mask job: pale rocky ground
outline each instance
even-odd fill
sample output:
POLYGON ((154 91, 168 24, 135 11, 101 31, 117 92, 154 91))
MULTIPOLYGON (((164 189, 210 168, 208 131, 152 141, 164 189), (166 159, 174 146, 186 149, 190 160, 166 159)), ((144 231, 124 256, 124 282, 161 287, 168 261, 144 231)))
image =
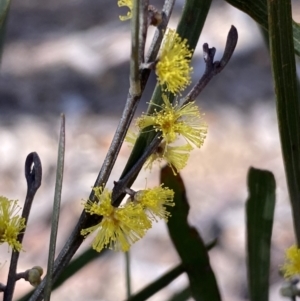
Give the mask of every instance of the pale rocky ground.
MULTIPOLYGON (((12 199, 24 200, 26 189, 23 167, 28 152, 35 151, 40 155, 43 167, 43 182, 34 202, 24 243, 25 252, 21 254, 18 270, 22 271, 34 265, 46 266, 54 185, 60 112, 65 112, 67 134, 66 159, 61 217, 57 249, 60 250, 82 210, 81 200, 88 196, 110 143, 125 101, 128 87, 129 23, 118 22, 118 15, 126 11, 117 8, 114 0, 78 0, 41 2, 36 0, 16 0, 12 2, 10 18, 7 27, 7 41, 2 60, 0 83, 0 177, 0 193, 12 199)), ((205 113, 209 129, 208 136, 202 149, 193 152, 188 166, 182 172, 191 205, 190 222, 198 228, 207 243, 217 236, 219 244, 210 252, 210 259, 218 281, 224 301, 240 301, 247 300, 245 257, 245 203, 247 196, 246 179, 249 166, 273 171, 277 182, 277 199, 273 237, 270 300, 275 301, 284 300, 278 293, 282 280, 278 273, 278 266, 282 263, 284 250, 293 243, 291 215, 285 181, 279 141, 270 66, 267 52, 255 23, 244 14, 220 1, 215 1, 206 23, 194 60, 194 83, 201 75, 204 68, 201 45, 205 42, 217 48, 217 56, 221 55, 230 25, 235 25, 239 32, 239 42, 233 58, 224 71, 210 83, 197 101, 205 113)), ((52 300, 91 300, 116 301, 125 299, 124 255, 112 252, 90 264, 53 293, 52 300)), ((134 245, 131 251, 133 292, 137 291, 176 265, 179 261, 163 223, 157 223, 144 239, 134 245)), ((164 301, 187 285, 187 278, 183 275, 161 292, 148 300, 154 301, 164 301)), ((137 189, 158 184, 158 168, 154 168, 151 174, 143 172, 133 186, 137 189)), ((119 177, 131 150, 124 145, 107 187, 119 177)), ((9 254, 6 246, 1 246, 1 260, 0 281, 5 283, 8 266, 9 254)), ((155 81, 152 76, 138 112, 144 111, 155 81)), ((16 290, 16 299, 29 289, 29 284, 19 280, 16 290)), ((184 1, 177 1, 175 16, 171 23, 174 28, 184 1)), ((77 253, 87 248, 90 242, 89 237, 77 253)))

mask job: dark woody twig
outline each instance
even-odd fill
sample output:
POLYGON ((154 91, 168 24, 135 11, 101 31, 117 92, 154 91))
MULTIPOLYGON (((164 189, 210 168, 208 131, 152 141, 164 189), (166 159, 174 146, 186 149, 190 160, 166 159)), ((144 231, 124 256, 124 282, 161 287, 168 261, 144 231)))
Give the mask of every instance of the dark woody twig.
POLYGON ((223 56, 220 61, 214 61, 214 56, 216 52, 216 48, 209 48, 208 44, 206 43, 203 45, 204 59, 206 66, 204 74, 198 82, 192 89, 184 99, 182 105, 195 100, 196 98, 210 81, 213 77, 222 71, 229 61, 235 49, 237 42, 238 38, 238 34, 236 28, 232 25, 228 34, 225 48, 223 56))
POLYGON ((114 182, 115 185, 112 191, 112 200, 111 204, 116 207, 117 207, 121 204, 118 202, 119 197, 123 194, 128 187, 131 180, 136 177, 136 176, 142 168, 144 164, 149 157, 157 148, 161 142, 162 139, 161 134, 162 133, 158 133, 146 149, 142 156, 139 159, 128 173, 121 179, 117 182, 114 182))
MULTIPOLYGON (((34 197, 37 191, 41 184, 42 176, 42 168, 40 158, 36 152, 31 152, 27 157, 25 163, 25 176, 27 183, 27 192, 23 209, 22 216, 25 220, 25 226, 26 226, 34 197)), ((19 255, 19 251, 12 251, 12 253, 9 270, 7 284, 4 293, 3 301, 11 301, 13 297, 14 290, 16 278, 16 271, 19 255)), ((25 232, 26 227, 23 232, 18 235, 18 242, 22 243, 25 232)))

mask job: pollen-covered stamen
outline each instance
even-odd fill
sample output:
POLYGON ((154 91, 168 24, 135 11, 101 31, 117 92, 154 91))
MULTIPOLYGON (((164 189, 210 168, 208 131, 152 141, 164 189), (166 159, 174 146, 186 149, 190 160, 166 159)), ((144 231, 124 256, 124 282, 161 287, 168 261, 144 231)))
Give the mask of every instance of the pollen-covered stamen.
POLYGON ((157 187, 149 189, 141 190, 136 193, 134 197, 134 201, 139 204, 141 204, 151 220, 157 221, 157 218, 166 220, 167 221, 171 214, 167 210, 167 206, 174 206, 175 204, 173 201, 174 195, 174 191, 168 188, 161 185, 157 187))
POLYGON ((169 101, 167 96, 163 94, 162 97, 164 103, 161 107, 160 111, 155 110, 152 115, 143 115, 136 120, 136 125, 142 130, 148 127, 152 126, 155 131, 160 131, 162 137, 166 142, 168 144, 172 143, 181 135, 186 139, 188 143, 191 143, 200 148, 203 144, 207 131, 207 127, 203 119, 203 115, 200 114, 199 109, 193 101, 181 107, 178 104, 172 105, 169 101))
POLYGON ((151 223, 144 211, 141 205, 135 205, 130 202, 121 207, 117 208, 111 205, 111 192, 107 189, 102 189, 102 187, 94 187, 96 202, 91 202, 89 199, 85 204, 85 211, 91 214, 102 216, 102 221, 98 224, 81 230, 81 235, 86 236, 91 233, 96 231, 97 234, 92 244, 93 249, 99 252, 104 248, 108 248, 115 250, 128 251, 131 245, 132 244, 143 237, 148 229, 151 228, 151 223))
POLYGON ((176 94, 185 89, 191 82, 191 73, 193 69, 190 65, 191 60, 192 56, 192 51, 189 47, 186 39, 182 39, 174 30, 169 29, 166 34, 159 54, 159 58, 156 67, 156 73, 158 77, 159 84, 161 85, 163 90, 176 94))
POLYGON ((17 201, 9 200, 4 197, 0 197, 0 243, 4 243, 4 242, 8 243, 11 248, 17 251, 21 251, 22 247, 21 243, 18 240, 18 235, 24 230, 25 226, 25 219, 17 215, 21 208, 17 205, 17 201))
POLYGON ((286 262, 282 265, 281 270, 283 271, 285 279, 286 278, 288 278, 294 276, 300 275, 300 249, 295 245, 292 246, 286 250, 285 255, 286 262))

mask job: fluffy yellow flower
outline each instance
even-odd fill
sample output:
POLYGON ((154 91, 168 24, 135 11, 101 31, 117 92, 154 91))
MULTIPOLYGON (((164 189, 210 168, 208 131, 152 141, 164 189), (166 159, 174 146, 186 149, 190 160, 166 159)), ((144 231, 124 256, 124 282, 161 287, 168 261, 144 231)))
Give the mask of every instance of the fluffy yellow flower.
POLYGON ((163 141, 159 147, 158 147, 157 151, 152 154, 148 159, 145 164, 145 168, 147 168, 151 169, 154 162, 156 161, 160 162, 161 160, 165 160, 171 168, 175 176, 181 169, 185 167, 189 158, 189 152, 194 148, 189 144, 182 145, 176 146, 172 146, 168 145, 164 142, 163 141))
POLYGON ((190 102, 185 105, 180 107, 178 104, 172 105, 169 101, 166 95, 162 94, 162 98, 164 102, 162 106, 160 111, 155 110, 154 114, 150 115, 143 115, 136 120, 136 125, 142 130, 149 126, 153 126, 155 131, 161 131, 163 139, 165 139, 167 144, 174 142, 178 136, 178 135, 182 135, 187 141, 195 145, 199 148, 203 145, 206 135, 207 131, 207 127, 203 120, 198 108, 194 103, 195 102, 190 102))
POLYGON ((174 195, 174 191, 166 187, 159 186, 154 188, 137 191, 134 196, 134 200, 137 204, 141 204, 148 214, 151 219, 157 221, 156 217, 163 219, 167 221, 170 215, 165 206, 174 206, 175 204, 173 201, 174 195))
POLYGON ((132 18, 132 12, 133 4, 133 0, 118 0, 118 6, 121 7, 126 6, 130 9, 129 10, 126 16, 119 16, 120 20, 123 21, 127 20, 132 18))
MULTIPOLYGON (((182 145, 176 145, 172 146, 163 141, 159 146, 155 152, 151 154, 145 163, 144 167, 151 170, 154 163, 156 162, 161 163, 162 160, 166 161, 171 168, 175 176, 181 170, 185 167, 189 158, 189 153, 194 149, 189 143, 182 145)), ((125 138, 126 142, 133 146, 135 144, 137 137, 136 133, 132 131, 128 131, 128 132, 125 138)))
POLYGON ((1 196, 0 199, 0 243, 4 243, 4 242, 8 243, 11 248, 16 251, 21 251, 22 247, 21 243, 17 239, 18 236, 25 227, 25 219, 19 216, 15 215, 20 211, 20 207, 17 205, 17 201, 9 200, 5 197, 1 196))
POLYGON ((190 67, 190 63, 192 56, 192 51, 190 50, 186 39, 183 40, 175 31, 169 29, 165 35, 161 50, 160 50, 158 63, 156 65, 156 73, 158 77, 159 84, 163 87, 163 89, 172 93, 176 94, 185 89, 191 82, 191 77, 192 67, 190 67))
POLYGON ((138 240, 143 237, 148 229, 151 228, 151 223, 144 211, 142 205, 135 205, 132 203, 128 203, 123 207, 116 208, 111 205, 111 192, 105 188, 103 191, 102 187, 93 188, 98 202, 91 202, 89 199, 85 204, 85 211, 92 215, 95 214, 103 217, 102 221, 98 224, 86 229, 81 230, 81 235, 85 236, 97 230, 97 234, 92 244, 93 249, 99 252, 104 248, 109 248, 116 251, 128 251, 131 245, 138 240))
POLYGON ((285 279, 286 278, 300 274, 300 249, 298 249, 296 245, 294 245, 292 246, 286 250, 285 255, 286 262, 285 262, 281 268, 284 274, 285 279))

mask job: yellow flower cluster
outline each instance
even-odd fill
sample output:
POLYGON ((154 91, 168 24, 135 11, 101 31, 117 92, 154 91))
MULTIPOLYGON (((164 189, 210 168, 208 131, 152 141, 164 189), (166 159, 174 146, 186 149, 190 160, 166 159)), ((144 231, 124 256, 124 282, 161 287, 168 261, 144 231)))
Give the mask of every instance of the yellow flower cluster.
POLYGON ((19 212, 20 208, 17 204, 17 201, 10 200, 5 197, 1 196, 0 199, 0 243, 6 242, 13 250, 17 251, 21 251, 22 247, 21 243, 16 239, 20 233, 25 227, 25 219, 15 215, 19 212))
POLYGON ((99 252, 104 248, 109 248, 113 250, 127 252, 132 244, 143 237, 147 231, 152 226, 152 222, 155 217, 166 219, 170 215, 164 206, 174 206, 173 200, 174 194, 172 190, 159 186, 158 188, 143 190, 136 193, 132 202, 128 202, 123 206, 118 207, 111 206, 111 191, 98 187, 94 188, 96 203, 89 200, 85 203, 84 207, 86 212, 92 215, 97 215, 102 218, 100 223, 91 227, 81 230, 81 235, 86 236, 91 233, 97 231, 96 236, 92 244, 93 249, 99 252))
MULTIPOLYGON (((207 126, 203 120, 203 116, 200 112, 198 107, 192 102, 189 103, 183 106, 179 106, 178 104, 172 105, 167 96, 162 94, 163 104, 160 108, 160 110, 155 110, 153 114, 149 115, 144 114, 136 120, 136 125, 141 131, 146 130, 150 127, 157 132, 160 132, 163 140, 155 153, 150 156, 145 165, 151 169, 153 162, 165 159, 174 172, 174 174, 185 167, 189 157, 189 153, 193 148, 193 146, 199 148, 203 145, 207 131, 207 126), (181 136, 186 140, 186 144, 180 145, 170 145, 178 140, 181 136)), ((133 145, 136 138, 131 132, 126 140, 133 145)))
MULTIPOLYGON (((191 60, 192 56, 192 50, 190 49, 186 39, 182 39, 179 35, 175 30, 168 29, 165 35, 160 51, 158 60, 155 65, 155 69, 158 79, 159 84, 161 85, 163 90, 174 94, 174 95, 179 93, 187 87, 191 82, 191 73, 193 69, 190 65, 191 60)), ((120 20, 124 21, 132 18, 133 0, 118 0, 118 6, 121 7, 126 6, 130 9, 126 16, 119 16, 120 20)))
POLYGON ((167 162, 169 166, 172 170, 175 175, 186 166, 187 162, 189 158, 189 154, 190 152, 193 148, 190 144, 186 144, 177 146, 173 146, 167 145, 165 141, 160 144, 160 145, 156 151, 149 157, 145 164, 145 169, 149 168, 151 171, 153 163, 156 161, 160 163, 163 159, 167 162))
POLYGON ((282 265, 281 269, 284 274, 284 277, 287 278, 298 275, 300 274, 300 249, 295 245, 292 246, 286 250, 285 256, 286 262, 282 265))
POLYGON ((174 30, 169 29, 165 35, 163 43, 159 54, 159 58, 156 67, 156 73, 158 77, 158 81, 164 91, 170 92, 176 94, 185 89, 191 82, 191 73, 193 69, 190 65, 191 60, 192 56, 192 51, 190 50, 186 39, 183 40, 174 30))
MULTIPOLYGON (((149 130, 148 126, 157 131, 161 132, 163 141, 154 154, 149 157, 145 165, 146 167, 151 169, 154 161, 166 160, 169 165, 175 174, 180 170, 186 166, 189 155, 194 146, 200 148, 203 144, 207 131, 207 127, 204 122, 197 106, 192 102, 180 107, 178 104, 172 105, 167 96, 163 93, 162 98, 163 102, 162 106, 151 115, 144 115, 137 119, 136 124, 141 131, 149 130), (186 139, 185 145, 169 145, 176 141, 180 135, 186 139)), ((174 95, 179 94, 191 83, 191 77, 192 67, 190 66, 192 55, 192 50, 190 49, 186 39, 182 39, 175 30, 168 29, 166 33, 159 53, 157 62, 155 64, 155 70, 158 80, 163 92, 174 95)), ((129 0, 119 0, 118 5, 125 5, 132 9, 133 1, 129 0)), ((137 138, 130 133, 126 138, 129 143, 134 144, 137 138)))
POLYGON ((173 190, 161 186, 151 189, 147 189, 136 192, 134 196, 134 200, 137 205, 141 205, 150 219, 157 221, 157 217, 166 221, 167 221, 170 214, 167 210, 166 206, 170 206, 172 207, 175 205, 173 201, 174 195, 173 190))
POLYGON ((180 107, 178 104, 172 105, 169 100, 167 96, 163 94, 162 97, 164 103, 162 106, 160 111, 155 110, 154 114, 150 115, 142 115, 142 117, 138 118, 136 122, 137 126, 142 130, 150 126, 152 126, 156 132, 160 131, 164 140, 165 140, 167 144, 172 143, 177 139, 179 135, 183 136, 187 141, 195 145, 199 148, 203 145, 207 130, 206 126, 202 120, 202 116, 199 111, 199 108, 192 102, 180 107))

